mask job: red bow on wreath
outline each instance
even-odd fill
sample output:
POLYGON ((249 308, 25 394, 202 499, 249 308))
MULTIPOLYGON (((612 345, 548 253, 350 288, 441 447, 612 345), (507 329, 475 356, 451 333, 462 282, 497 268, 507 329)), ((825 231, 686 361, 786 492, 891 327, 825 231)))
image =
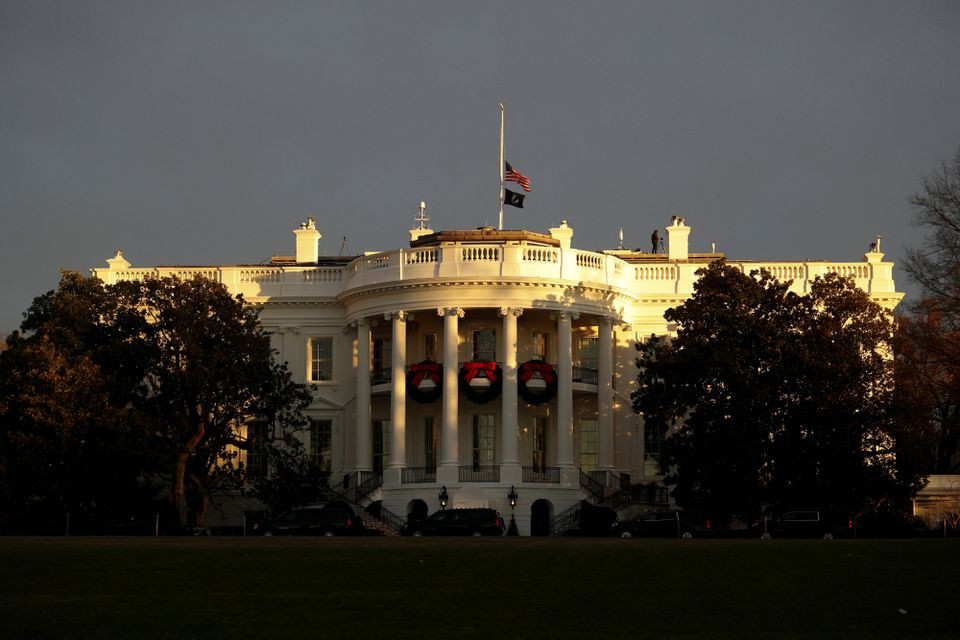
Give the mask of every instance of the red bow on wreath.
POLYGON ((479 374, 483 372, 486 378, 493 382, 496 378, 497 362, 472 361, 463 364, 463 380, 468 383, 474 379, 479 374))
POLYGON ((548 383, 552 382, 555 377, 555 373, 552 365, 544 362, 527 362, 522 365, 521 370, 520 380, 525 383, 529 381, 535 373, 539 373, 541 378, 548 383))
POLYGON ((441 367, 438 363, 426 362, 425 363, 413 364, 409 367, 410 372, 414 374, 411 381, 414 387, 418 387, 425 377, 432 381, 436 384, 440 384, 440 375, 441 367))

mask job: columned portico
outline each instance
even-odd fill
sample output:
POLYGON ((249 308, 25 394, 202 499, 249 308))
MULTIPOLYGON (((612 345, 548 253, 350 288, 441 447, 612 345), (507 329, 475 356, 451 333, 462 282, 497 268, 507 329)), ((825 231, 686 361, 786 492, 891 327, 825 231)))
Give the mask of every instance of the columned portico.
POLYGON ((464 317, 464 310, 458 307, 437 308, 437 314, 443 317, 443 343, 442 354, 443 364, 442 425, 440 440, 441 453, 437 473, 437 482, 444 484, 451 484, 459 482, 459 459, 458 398, 459 394, 458 375, 459 319, 464 317))
POLYGON ((502 328, 503 346, 503 361, 502 368, 503 376, 501 430, 501 482, 518 483, 521 477, 518 456, 518 399, 517 376, 517 326, 518 318, 523 312, 523 308, 501 307, 499 313, 503 320, 502 328))
POLYGON ((412 315, 404 311, 385 313, 384 318, 392 321, 391 416, 391 440, 390 463, 384 474, 384 484, 393 486, 401 484, 402 469, 406 467, 406 339, 407 320, 412 319, 412 315))
POLYGON ((601 317, 598 323, 598 373, 597 396, 599 437, 598 466, 601 470, 614 469, 614 432, 613 409, 613 391, 612 378, 613 374, 612 353, 612 319, 608 317, 601 317))
POLYGON ((370 322, 365 318, 361 318, 356 321, 357 329, 357 361, 356 384, 355 471, 370 471, 372 467, 372 443, 371 431, 372 427, 370 410, 371 402, 371 382, 370 371, 371 341, 370 322))
POLYGON ((576 468, 573 459, 572 364, 572 320, 580 316, 577 314, 565 311, 558 313, 557 333, 558 337, 558 356, 557 373, 558 379, 557 408, 557 464, 564 477, 564 484, 579 482, 569 474, 576 468))

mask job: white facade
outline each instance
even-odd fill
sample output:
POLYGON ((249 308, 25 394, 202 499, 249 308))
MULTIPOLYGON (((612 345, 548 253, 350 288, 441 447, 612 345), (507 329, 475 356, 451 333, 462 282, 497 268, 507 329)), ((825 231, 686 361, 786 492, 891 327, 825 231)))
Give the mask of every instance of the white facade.
MULTIPOLYGON (((93 273, 107 284, 150 276, 210 277, 263 308, 261 317, 281 360, 288 362, 298 381, 316 384, 315 399, 307 413, 321 422, 312 449, 328 463, 334 481, 350 473, 354 482, 375 474, 383 479, 377 496, 385 507, 402 517, 415 508, 437 511, 441 486, 447 488, 451 506, 493 506, 509 520, 508 493, 513 486, 519 498, 514 513, 522 534, 585 498, 584 473, 614 491, 624 480, 643 484, 657 479, 654 462, 645 449, 642 424, 631 408, 637 342, 672 331, 662 316, 692 294, 696 270, 723 256, 688 252, 689 227, 679 218, 667 229, 667 253, 614 250, 597 253, 571 248, 573 230, 564 222, 547 234, 486 228, 470 231, 411 231, 410 247, 346 259, 317 256, 319 235, 312 220, 295 231, 297 255, 265 265, 134 268, 119 254, 93 273), (502 368, 502 393, 484 404, 473 403, 457 388, 461 363, 494 359, 502 368), (550 400, 533 406, 517 396, 517 366, 541 358, 555 367, 558 394, 550 400), (407 396, 407 368, 426 359, 443 364, 443 394, 433 403, 420 403, 407 396)), ((892 310, 904 295, 895 291, 891 264, 873 249, 857 263, 727 261, 745 271, 765 268, 803 294, 815 277, 833 272, 850 277, 878 303, 892 310)))

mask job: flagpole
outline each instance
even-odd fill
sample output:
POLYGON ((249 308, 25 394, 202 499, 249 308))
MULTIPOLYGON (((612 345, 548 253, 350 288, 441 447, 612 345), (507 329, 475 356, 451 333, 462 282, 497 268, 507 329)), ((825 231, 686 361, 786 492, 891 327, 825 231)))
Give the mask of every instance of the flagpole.
POLYGON ((504 176, 504 169, 505 165, 504 154, 504 106, 502 102, 499 103, 500 111, 500 143, 499 166, 500 185, 499 198, 499 220, 498 229, 503 231, 503 212, 505 191, 504 176))

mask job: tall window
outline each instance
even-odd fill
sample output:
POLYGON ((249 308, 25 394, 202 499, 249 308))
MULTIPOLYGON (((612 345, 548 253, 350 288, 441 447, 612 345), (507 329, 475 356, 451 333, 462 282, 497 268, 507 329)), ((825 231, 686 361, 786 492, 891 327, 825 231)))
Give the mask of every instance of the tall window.
POLYGON ((598 463, 599 443, 599 425, 597 419, 580 419, 580 466, 583 471, 588 472, 596 469, 598 463))
POLYGON ((423 335, 424 343, 424 359, 435 362, 439 362, 438 349, 438 335, 435 333, 427 333, 423 335))
POLYGON ((660 470, 659 463, 661 451, 666 429, 658 425, 652 424, 644 424, 644 474, 647 476, 660 475, 660 470))
POLYGON ((375 473, 382 475, 385 467, 389 464, 390 438, 390 421, 375 420, 373 423, 373 434, 372 447, 373 469, 375 473))
POLYGON ((473 360, 478 361, 495 361, 496 357, 496 340, 495 331, 491 330, 478 330, 473 332, 473 360))
POLYGON ((333 347, 333 339, 329 337, 319 337, 317 338, 311 338, 311 359, 310 380, 313 382, 328 381, 332 379, 332 371, 333 359, 332 355, 333 347))
POLYGON ((547 421, 547 417, 533 417, 533 462, 534 471, 541 472, 545 471, 546 461, 546 455, 547 421))
POLYGON ((268 463, 267 448, 269 441, 268 423, 261 421, 254 421, 247 424, 247 463, 246 465, 248 476, 253 477, 265 477, 268 472, 268 463))
POLYGON ((537 359, 545 361, 549 361, 549 334, 542 332, 533 332, 532 341, 532 359, 537 359))
POLYGON ((372 362, 374 379, 388 379, 391 373, 392 363, 392 338, 375 338, 373 341, 373 355, 372 362))
POLYGON ((330 473, 332 470, 332 440, 331 436, 332 426, 332 421, 328 419, 320 420, 311 418, 310 423, 310 448, 309 448, 311 460, 316 467, 325 472, 330 473))
POLYGON ((472 459, 474 471, 479 471, 480 466, 495 465, 495 443, 496 427, 495 414, 478 414, 473 416, 473 444, 472 459))
POLYGON ((429 470, 436 471, 437 461, 437 426, 434 416, 426 416, 424 419, 424 466, 429 470))
POLYGON ((598 366, 598 346, 596 337, 583 337, 579 339, 579 366, 586 369, 596 370, 598 366))

